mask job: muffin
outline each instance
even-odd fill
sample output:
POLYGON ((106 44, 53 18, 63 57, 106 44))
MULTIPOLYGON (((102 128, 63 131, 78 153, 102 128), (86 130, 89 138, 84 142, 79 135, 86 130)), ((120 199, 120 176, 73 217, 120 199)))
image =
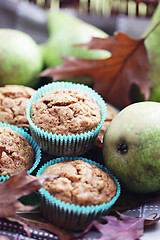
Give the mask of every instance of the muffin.
POLYGON ((18 172, 24 168, 26 168, 27 169, 29 174, 33 172, 33 171, 37 166, 40 161, 41 155, 41 151, 39 147, 35 141, 29 134, 22 129, 19 128, 12 125, 7 124, 3 123, 0 123, 0 180, 3 180, 7 177, 18 172))
POLYGON ((120 111, 108 103, 106 103, 107 113, 107 115, 100 131, 98 136, 97 141, 99 143, 103 143, 103 139, 105 132, 110 124, 111 122, 114 118, 119 112, 120 111))
POLYGON ((44 172, 55 176, 54 180, 49 180, 45 181, 43 187, 52 195, 58 199, 67 203, 78 205, 82 206, 82 205, 86 206, 97 205, 109 202, 115 196, 116 192, 116 185, 109 175, 109 174, 103 171, 103 170, 92 164, 90 164, 81 160, 77 160, 73 161, 69 160, 67 161, 58 163, 47 167, 44 172))
POLYGON ((20 85, 7 85, 3 87, 0 87, 0 120, 1 122, 17 126, 17 127, 28 128, 29 128, 29 125, 26 114, 26 110, 29 100, 34 93, 35 93, 35 90, 29 87, 24 86, 20 85))
POLYGON ((38 176, 45 173, 50 174, 54 178, 45 181, 42 188, 38 191, 40 202, 40 210, 43 216, 53 223, 61 227, 73 230, 82 230, 88 226, 91 222, 101 216, 106 215, 111 207, 115 202, 118 198, 120 194, 120 187, 119 183, 115 177, 103 166, 95 162, 85 158, 79 157, 60 157, 62 158, 57 158, 50 161, 45 164, 38 170, 37 175, 38 176))
POLYGON ((27 116, 30 126, 30 130, 32 135, 43 150, 48 152, 57 156, 75 156, 84 153, 93 147, 93 146, 104 121, 106 116, 106 108, 105 103, 101 96, 92 89, 82 84, 76 84, 64 82, 53 82, 38 89, 35 94, 30 100, 30 102, 27 108, 27 116))
POLYGON ((98 126, 101 120, 101 112, 100 108, 95 99, 94 99, 85 92, 77 90, 72 90, 64 88, 62 89, 56 89, 46 94, 42 94, 42 96, 32 104, 31 114, 31 118, 34 124, 41 129, 48 132, 48 133, 52 132, 52 134, 56 133, 57 134, 65 135, 72 134, 78 134, 90 131, 98 126))

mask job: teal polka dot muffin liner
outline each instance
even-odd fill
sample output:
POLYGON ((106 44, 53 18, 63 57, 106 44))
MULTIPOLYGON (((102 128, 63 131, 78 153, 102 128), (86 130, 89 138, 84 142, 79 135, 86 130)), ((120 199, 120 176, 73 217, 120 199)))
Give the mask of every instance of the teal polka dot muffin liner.
MULTIPOLYGON (((32 166, 27 172, 28 174, 32 174, 33 172, 37 167, 41 160, 41 150, 39 146, 36 142, 32 137, 31 135, 27 133, 24 129, 17 127, 13 125, 8 124, 0 122, 0 127, 8 127, 22 135, 22 136, 28 140, 30 145, 31 145, 34 151, 35 155, 35 160, 32 166)), ((3 181, 9 178, 11 176, 7 175, 6 176, 2 176, 0 177, 0 181, 3 181)))
POLYGON ((97 137, 105 120, 107 111, 106 109, 106 105, 104 101, 100 95, 91 88, 85 85, 68 82, 54 82, 46 85, 37 90, 35 94, 31 97, 29 104, 27 108, 27 116, 30 128, 30 130, 31 134, 36 141, 43 150, 56 156, 76 156, 80 154, 82 154, 86 152, 94 146, 97 137), (79 134, 66 135, 56 134, 49 133, 44 131, 39 128, 32 122, 31 115, 31 111, 32 105, 37 99, 41 97, 42 93, 44 94, 49 92, 55 89, 62 89, 60 88, 65 88, 75 90, 80 90, 86 92, 94 98, 95 98, 101 110, 101 121, 100 123, 95 130, 79 134))
POLYGON ((76 159, 82 160, 90 164, 94 164, 95 165, 104 171, 108 173, 115 183, 117 187, 116 195, 113 198, 110 202, 98 205, 86 206, 81 206, 63 202, 64 201, 58 200, 53 196, 46 190, 42 187, 39 191, 38 189, 38 194, 40 202, 40 210, 43 216, 50 221, 55 224, 61 227, 72 230, 82 230, 86 228, 92 221, 98 219, 99 217, 107 215, 110 209, 114 204, 116 202, 120 195, 121 189, 120 184, 116 177, 111 174, 106 167, 103 166, 98 163, 86 158, 80 157, 63 157, 59 158, 53 159, 43 165, 37 172, 37 176, 40 176, 43 172, 48 166, 68 160, 78 160, 76 159))

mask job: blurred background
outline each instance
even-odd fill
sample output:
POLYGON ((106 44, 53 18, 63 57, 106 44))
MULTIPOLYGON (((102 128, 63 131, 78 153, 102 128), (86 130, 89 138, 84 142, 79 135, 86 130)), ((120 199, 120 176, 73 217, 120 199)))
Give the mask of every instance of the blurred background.
POLYGON ((157 0, 0 0, 0 28, 11 28, 18 29, 27 33, 32 36, 37 43, 44 43, 48 37, 48 33, 46 19, 46 11, 53 9, 59 9, 67 11, 71 14, 75 15, 79 18, 98 27, 110 35, 111 35, 116 31, 120 31, 125 33, 134 38, 137 38, 141 36, 148 25, 151 17, 152 16, 159 1, 157 0))

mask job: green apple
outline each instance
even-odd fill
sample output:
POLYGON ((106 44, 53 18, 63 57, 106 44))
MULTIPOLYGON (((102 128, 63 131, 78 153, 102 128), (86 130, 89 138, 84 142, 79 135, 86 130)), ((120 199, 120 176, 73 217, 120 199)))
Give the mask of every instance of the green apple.
POLYGON ((107 33, 92 25, 85 22, 70 14, 63 11, 53 10, 48 11, 48 22, 49 38, 46 43, 41 45, 43 51, 45 63, 47 67, 53 67, 59 65, 63 63, 62 57, 73 56, 71 57, 93 59, 106 58, 110 56, 110 52, 103 50, 89 50, 85 47, 78 47, 74 45, 80 44, 89 42, 92 37, 100 37, 104 38, 108 37, 107 33))
POLYGON ((38 80, 38 76, 43 66, 43 59, 38 44, 27 34, 21 31, 12 29, 1 28, 0 31, 0 85, 3 86, 9 84, 17 84, 26 85, 32 87, 36 86, 38 80))
POLYGON ((127 189, 132 192, 141 193, 146 193, 155 192, 160 190, 160 103, 147 101, 132 104, 128 106, 118 113, 118 115, 113 119, 105 133, 104 137, 103 146, 103 153, 104 161, 108 169, 118 178, 122 185, 127 189))
POLYGON ((152 17, 149 25, 145 31, 145 32, 142 37, 146 37, 145 41, 145 45, 147 52, 149 60, 150 66, 150 70, 151 71, 147 72, 148 77, 152 84, 151 93, 150 91, 150 96, 149 100, 153 101, 157 101, 160 102, 160 83, 159 79, 160 73, 160 3, 159 3, 152 17))

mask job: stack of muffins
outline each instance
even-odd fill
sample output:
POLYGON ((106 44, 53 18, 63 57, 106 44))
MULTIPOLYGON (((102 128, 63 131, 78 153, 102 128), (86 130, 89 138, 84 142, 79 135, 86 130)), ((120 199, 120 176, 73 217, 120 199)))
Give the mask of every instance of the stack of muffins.
POLYGON ((81 230, 88 226, 90 222, 98 218, 99 216, 106 215, 111 206, 115 203, 120 194, 120 185, 116 178, 104 167, 98 163, 88 159, 78 156, 92 149, 106 119, 106 104, 99 94, 89 87, 82 84, 77 84, 69 82, 53 82, 38 89, 31 99, 27 108, 27 118, 29 122, 31 135, 37 142, 40 147, 46 152, 54 155, 55 158, 49 161, 38 170, 37 175, 38 176, 46 172, 53 176, 53 180, 47 180, 39 191, 40 204, 40 208, 43 215, 52 222, 59 226, 73 230, 81 230))
MULTIPOLYGON (((32 93, 26 102, 27 107, 23 105, 21 100, 12 101, 15 96, 15 92, 9 95, 5 93, 3 96, 13 98, 8 102, 12 107, 7 108, 7 102, 3 98, 1 109, 5 113, 0 115, 0 121, 6 123, 9 119, 13 130, 15 127, 17 132, 23 131, 22 137, 26 134, 32 139, 38 148, 43 150, 44 154, 48 153, 54 156, 52 160, 48 161, 37 170, 37 177, 45 172, 53 176, 51 180, 46 180, 42 188, 38 192, 40 203, 40 208, 43 215, 52 222, 59 226, 73 230, 81 230, 88 226, 90 222, 101 216, 106 215, 111 207, 120 195, 120 185, 116 178, 103 166, 98 163, 80 156, 93 148, 95 142, 103 128, 106 121, 106 104, 99 94, 92 89, 82 84, 77 84, 69 82, 55 82, 45 85, 32 93), (17 117, 18 113, 22 113, 21 109, 17 107, 22 105, 25 115, 17 117), (18 125, 19 121, 19 126, 13 127, 13 125, 18 125), (10 110, 12 114, 10 118, 10 110)), ((31 156, 26 156, 22 153, 25 159, 29 159, 26 164, 24 160, 25 167, 33 164, 34 160, 34 150, 31 154, 28 147, 26 143, 26 152, 31 156)), ((19 99, 25 95, 19 93, 19 99)), ((2 146, 2 156, 5 145, 2 146)), ((18 138, 15 134, 14 141, 18 138)), ((9 147, 4 151, 10 151, 9 147)), ((15 147, 16 156, 18 150, 15 147)), ((5 173, 6 168, 2 169, 5 173)), ((14 168, 11 165, 10 169, 14 168)))
POLYGON ((35 90, 31 88, 25 86, 13 85, 7 85, 3 87, 0 87, 0 148, 1 152, 0 157, 0 181, 4 180, 10 177, 11 175, 16 173, 25 168, 28 170, 28 174, 32 174, 40 162, 41 158, 41 150, 39 146, 33 138, 27 132, 29 128, 29 125, 26 114, 26 109, 28 104, 31 97, 35 92, 35 90))

